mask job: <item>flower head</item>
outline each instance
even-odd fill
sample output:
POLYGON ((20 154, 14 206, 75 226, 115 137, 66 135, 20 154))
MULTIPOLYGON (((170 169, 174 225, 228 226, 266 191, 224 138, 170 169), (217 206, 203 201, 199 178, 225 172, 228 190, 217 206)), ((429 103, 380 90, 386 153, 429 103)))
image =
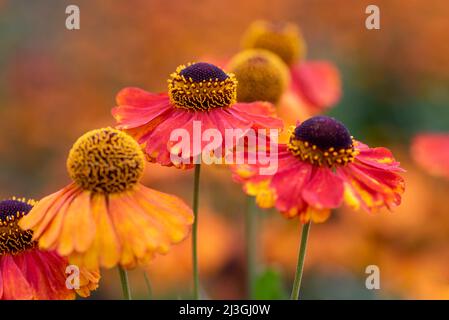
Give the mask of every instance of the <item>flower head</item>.
POLYGON ((289 143, 279 145, 277 172, 269 176, 263 176, 259 174, 261 165, 244 165, 234 170, 234 178, 244 184, 244 190, 249 194, 255 196, 259 206, 264 207, 274 206, 286 216, 291 217, 298 216, 303 223, 311 220, 318 222, 324 221, 329 217, 330 209, 339 207, 343 201, 355 208, 361 207, 367 211, 375 211, 383 207, 389 208, 400 204, 402 194, 404 190, 404 181, 399 173, 403 172, 389 150, 385 148, 371 148, 353 138, 346 127, 340 122, 333 118, 325 116, 316 116, 305 121, 291 130, 289 143))
POLYGON ((249 49, 241 52, 234 56, 231 60, 228 67, 235 75, 239 83, 237 90, 237 97, 239 102, 244 102, 267 101, 273 103, 277 103, 287 87, 289 80, 289 73, 287 68, 283 61, 277 56, 269 51, 260 49, 249 49))
POLYGON ((144 167, 144 157, 137 143, 126 134, 117 130, 107 129, 99 129, 88 132, 78 139, 70 151, 67 161, 67 167, 69 175, 74 182, 83 189, 95 192, 106 193, 115 193, 128 190, 135 186, 142 176, 144 167))
POLYGON ((305 42, 297 26, 292 23, 260 21, 257 21, 250 25, 243 38, 243 44, 244 48, 254 48, 265 49, 275 53, 289 66, 304 58, 306 50, 305 42))
POLYGON ((79 138, 72 147, 67 162, 68 173, 74 182, 40 201, 20 223, 21 227, 34 230, 33 240, 37 240, 40 248, 57 251, 61 255, 70 257, 70 261, 78 265, 93 268, 100 266, 109 268, 119 264, 127 268, 133 268, 137 263, 145 264, 157 253, 167 253, 171 244, 179 242, 186 237, 193 221, 191 210, 178 198, 145 187, 139 183, 144 167, 144 156, 137 142, 124 132, 109 127, 90 131, 79 138))
MULTIPOLYGON (((171 155, 180 153, 175 147, 179 141, 172 141, 171 137, 173 130, 185 130, 190 138, 190 158, 194 158, 200 155, 205 147, 209 142, 201 139, 199 148, 193 148, 194 138, 198 133, 194 129, 194 123, 200 123, 199 135, 210 129, 218 130, 223 138, 227 129, 241 129, 240 134, 236 136, 237 140, 243 137, 249 129, 275 128, 282 129, 282 121, 270 116, 274 111, 274 107, 270 104, 265 102, 243 103, 236 103, 238 83, 233 73, 227 73, 213 64, 200 62, 179 66, 168 81, 168 93, 158 94, 153 94, 137 88, 126 88, 119 92, 116 99, 118 106, 113 109, 112 113, 118 123, 118 128, 125 130, 143 145, 146 156, 149 161, 168 166, 175 166, 183 168, 192 168, 194 163, 188 161, 180 163, 172 161, 171 155)), ((226 147, 224 140, 221 148, 226 147)))
POLYGON ((353 161, 357 153, 354 148, 354 141, 347 128, 340 122, 332 118, 325 116, 317 116, 304 122, 296 127, 290 137, 290 141, 287 145, 287 149, 294 155, 298 157, 303 161, 309 162, 314 165, 332 167, 338 165, 344 165, 353 161))
POLYGON ((66 268, 68 264, 67 259, 60 256, 54 251, 43 251, 39 249, 36 242, 32 240, 33 232, 29 230, 23 230, 18 224, 30 211, 37 203, 33 200, 12 198, 0 202, 0 300, 49 299, 74 299, 77 293, 82 296, 90 296, 90 291, 97 288, 100 274, 83 269, 80 270, 80 287, 76 291, 66 288, 66 268))

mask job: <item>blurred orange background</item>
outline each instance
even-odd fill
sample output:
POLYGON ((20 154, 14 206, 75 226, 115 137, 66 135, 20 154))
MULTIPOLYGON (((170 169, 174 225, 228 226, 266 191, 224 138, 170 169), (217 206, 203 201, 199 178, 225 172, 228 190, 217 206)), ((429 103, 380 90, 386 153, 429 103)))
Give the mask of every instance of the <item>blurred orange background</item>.
MULTIPOLYGON (((292 21, 300 26, 308 45, 308 59, 329 59, 339 67, 343 80, 343 99, 330 114, 345 122, 355 137, 373 146, 382 145, 391 148, 406 170, 406 190, 402 205, 391 213, 386 211, 373 215, 344 208, 335 212, 327 223, 312 226, 304 283, 304 298, 366 298, 449 299, 449 210, 446 203, 449 190, 449 181, 432 177, 414 164, 409 154, 409 143, 414 134, 423 131, 449 131, 449 41, 449 2, 445 0, 337 1, 278 0, 221 1, 203 0, 167 1, 157 0, 99 1, 0 0, 0 197, 21 196, 39 198, 60 188, 69 181, 65 167, 67 152, 78 136, 91 129, 115 124, 110 114, 116 93, 125 86, 138 86, 153 92, 166 90, 166 78, 178 65, 207 56, 225 60, 240 50, 240 36, 251 22, 258 19, 292 21), (65 28, 65 7, 70 4, 77 4, 81 11, 81 30, 70 31, 65 28), (379 5, 381 12, 381 30, 365 29, 365 7, 370 4, 379 5), (381 273, 381 289, 370 291, 365 288, 365 268, 369 265, 378 265, 381 273)), ((201 183, 199 253, 202 288, 207 298, 245 298, 244 217, 245 197, 225 167, 205 167, 201 183)), ((259 248, 260 271, 269 270, 279 282, 277 298, 287 297, 295 267, 300 232, 298 221, 286 220, 274 211, 260 211, 259 248)), ((146 271, 150 279, 154 298, 187 297, 190 289, 190 241, 186 240, 164 257, 157 257, 146 271)), ((148 186, 178 195, 190 203, 193 172, 148 165, 144 182, 148 186)), ((117 270, 104 271, 100 288, 93 298, 101 299, 121 297, 117 270)), ((142 269, 131 272, 131 282, 136 297, 146 298, 147 292, 142 269)))

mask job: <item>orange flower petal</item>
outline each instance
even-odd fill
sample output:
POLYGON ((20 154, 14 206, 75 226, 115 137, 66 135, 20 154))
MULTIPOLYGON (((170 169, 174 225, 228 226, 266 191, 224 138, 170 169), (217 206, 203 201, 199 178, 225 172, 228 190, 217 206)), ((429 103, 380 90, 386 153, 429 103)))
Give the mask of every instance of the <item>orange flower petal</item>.
POLYGON ((185 203, 176 197, 155 191, 138 184, 135 190, 116 195, 111 195, 110 200, 110 212, 112 220, 123 247, 121 263, 124 267, 130 268, 136 265, 137 263, 144 264, 151 259, 156 252, 161 253, 166 253, 172 243, 176 243, 184 239, 187 235, 193 222, 193 215, 191 211, 185 203))
POLYGON ((53 218, 46 226, 43 222, 34 233, 32 238, 36 240, 39 239, 39 247, 45 249, 56 249, 58 244, 58 239, 63 227, 65 217, 72 201, 78 196, 80 191, 77 193, 72 194, 66 198, 60 198, 59 203, 55 203, 54 207, 50 208, 47 214, 53 218))
POLYGON ((106 267, 111 267, 116 264, 117 264, 120 258, 121 247, 116 230, 115 230, 112 219, 108 210, 108 206, 104 197, 94 196, 92 209, 94 213, 95 219, 97 226, 97 239, 100 252, 100 264, 106 267))
POLYGON ((163 240, 158 231, 159 226, 154 224, 150 224, 148 220, 141 216, 141 212, 136 212, 134 207, 127 201, 125 197, 111 201, 117 206, 121 208, 120 212, 117 210, 111 210, 111 214, 113 221, 122 243, 124 242, 130 244, 133 254, 137 258, 143 258, 148 251, 154 251, 159 249, 159 246, 163 246, 163 240), (121 201, 120 205, 116 204, 121 201))
POLYGON ((99 264, 104 267, 110 268, 116 265, 120 261, 121 245, 111 218, 109 213, 105 195, 99 194, 95 194, 92 198, 91 209, 93 218, 95 222, 96 228, 95 238, 92 244, 84 254, 83 261, 85 266, 90 269, 96 268, 99 264))
POLYGON ((146 187, 140 184, 137 189, 137 193, 142 197, 136 197, 136 200, 144 207, 148 209, 147 213, 151 216, 160 221, 167 229, 167 231, 172 241, 176 243, 184 239, 190 230, 190 226, 193 222, 193 214, 190 208, 180 199, 178 197, 163 193, 146 187))
POLYGON ((41 248, 57 251, 61 256, 69 256, 71 261, 82 267, 86 267, 90 270, 95 270, 100 266, 109 268, 119 264, 128 268, 134 267, 138 263, 145 263, 151 259, 155 253, 166 253, 171 245, 184 239, 190 231, 190 226, 193 222, 193 215, 189 207, 182 201, 176 197, 155 191, 140 185, 135 186, 132 190, 111 194, 95 193, 83 190, 73 184, 63 188, 64 192, 54 194, 48 199, 35 211, 27 225, 37 228, 34 234, 41 248), (35 223, 34 217, 39 217, 39 223, 35 223))
POLYGON ((90 296, 90 292, 97 289, 99 285, 100 275, 99 271, 97 270, 93 271, 86 268, 81 267, 80 270, 80 288, 76 290, 77 294, 82 297, 86 297, 90 296))
POLYGON ((42 232, 46 229, 49 223, 59 211, 54 209, 59 208, 75 193, 79 192, 79 190, 74 183, 72 183, 59 191, 48 196, 44 198, 35 205, 29 213, 20 220, 19 226, 25 230, 28 229, 33 229, 36 238, 40 236, 42 232))

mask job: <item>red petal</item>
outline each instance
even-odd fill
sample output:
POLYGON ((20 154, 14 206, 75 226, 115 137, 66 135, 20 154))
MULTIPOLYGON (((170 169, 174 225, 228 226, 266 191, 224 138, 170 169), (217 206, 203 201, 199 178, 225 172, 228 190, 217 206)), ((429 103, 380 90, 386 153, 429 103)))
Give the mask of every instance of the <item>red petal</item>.
POLYGON ((65 269, 67 265, 67 261, 63 258, 59 256, 54 252, 35 250, 30 250, 16 257, 16 263, 25 275, 28 282, 34 293, 34 299, 43 300, 50 300, 73 299, 75 296, 75 292, 67 289, 65 284, 66 280, 65 275, 65 269))
POLYGON ((170 141, 170 136, 173 130, 178 129, 187 131, 190 137, 190 152, 191 158, 200 154, 209 141, 202 141, 202 135, 206 130, 211 129, 217 130, 221 133, 223 140, 222 148, 225 148, 225 129, 241 129, 243 135, 249 129, 252 123, 244 117, 237 111, 226 108, 220 108, 205 112, 192 112, 182 109, 174 109, 168 114, 166 118, 152 128, 149 128, 147 133, 142 135, 139 139, 139 143, 146 144, 145 150, 151 159, 163 165, 172 165, 170 157, 170 148, 176 144, 176 141, 170 141), (201 123, 201 129, 199 138, 193 131, 193 121, 197 121, 201 123), (194 139, 200 139, 199 150, 193 150, 194 139))
POLYGON ((145 108, 151 105, 156 101, 161 101, 159 100, 168 98, 168 95, 164 93, 160 94, 156 94, 148 92, 142 89, 134 87, 128 87, 123 89, 118 93, 116 97, 116 101, 117 105, 126 105, 133 106, 139 108, 145 108))
POLYGON ((361 206, 367 211, 375 211, 383 207, 390 208, 395 205, 399 205, 401 200, 401 195, 404 191, 404 179, 394 170, 389 170, 364 164, 359 162, 355 162, 345 167, 337 168, 337 174, 344 179, 347 193, 347 197, 345 198, 350 206, 357 208, 361 206))
POLYGON ((191 127, 194 117, 194 113, 179 109, 172 109, 167 115, 167 116, 161 119, 160 123, 156 123, 153 127, 149 127, 147 132, 139 138, 139 143, 146 145, 145 150, 150 159, 162 165, 169 166, 173 165, 170 158, 169 146, 170 136, 173 130, 183 128, 187 130, 191 136, 192 140, 192 131, 184 128, 190 124, 191 127))
POLYGON ((33 292, 30 286, 22 272, 15 263, 13 258, 9 255, 5 255, 0 258, 0 272, 2 272, 3 284, 3 300, 28 300, 33 299, 33 292))
POLYGON ((405 171, 399 167, 400 163, 396 161, 391 151, 386 148, 381 147, 377 148, 370 148, 364 144, 361 148, 357 143, 356 145, 356 149, 359 149, 359 154, 356 156, 357 160, 365 164, 382 169, 389 170, 394 170, 400 172, 405 171))
MULTIPOLYGON (((127 129, 129 133, 138 140, 140 144, 144 144, 149 160, 168 166, 173 165, 170 157, 173 145, 177 145, 177 141, 170 141, 170 136, 175 129, 185 129, 190 134, 190 154, 191 158, 200 154, 209 141, 202 141, 202 133, 209 129, 217 129, 225 139, 226 129, 241 129, 244 135, 251 127, 255 129, 264 128, 271 128, 280 129, 283 125, 281 120, 270 116, 274 113, 274 107, 267 103, 238 104, 225 108, 219 108, 204 112, 193 112, 172 106, 167 95, 156 95, 137 88, 124 88, 117 96, 118 107, 114 108, 112 112, 118 123, 118 128, 127 129), (194 136, 193 127, 193 121, 201 121, 200 137, 194 136), (193 150, 193 144, 196 139, 200 140, 200 146, 199 150, 193 150)), ((181 165, 187 167, 192 167, 192 163, 181 165)), ((224 149, 226 145, 224 138, 222 148, 224 149)))
POLYGON ((280 167, 278 171, 274 176, 271 182, 272 189, 275 189, 277 197, 276 200, 276 208, 282 212, 288 212, 295 208, 296 214, 305 209, 306 205, 302 196, 304 187, 310 179, 313 168, 312 165, 301 162, 292 155, 294 161, 289 165, 280 167))

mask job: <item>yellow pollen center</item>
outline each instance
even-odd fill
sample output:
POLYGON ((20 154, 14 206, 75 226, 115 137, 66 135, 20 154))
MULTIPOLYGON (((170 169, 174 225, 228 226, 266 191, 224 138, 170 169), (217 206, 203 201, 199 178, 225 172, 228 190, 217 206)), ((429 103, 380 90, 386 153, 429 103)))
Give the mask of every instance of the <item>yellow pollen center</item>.
MULTIPOLYGON (((28 213, 28 209, 26 212, 19 209, 17 211, 6 214, 4 212, 0 212, 0 256, 6 254, 11 254, 13 255, 18 254, 26 250, 36 247, 36 242, 32 241, 33 232, 30 230, 23 230, 18 225, 19 220, 28 213)), ((14 198, 5 202, 9 201, 30 206, 30 207, 34 206, 36 202, 34 200, 18 199, 14 198)))
POLYGON ((273 103, 277 103, 288 85, 289 79, 289 72, 287 67, 283 61, 276 55, 269 51, 261 49, 247 49, 235 55, 229 64, 229 68, 235 75, 238 81, 237 96, 238 101, 241 102, 267 101, 273 103))
POLYGON ((67 168, 70 176, 81 188, 95 192, 106 193, 115 193, 124 191, 133 187, 140 179, 143 173, 144 165, 144 156, 138 144, 132 137, 121 131, 111 128, 104 128, 90 131, 79 138, 75 143, 70 151, 67 161, 67 168))
MULTIPOLYGON (((232 73, 224 74, 227 76, 220 79, 216 77, 212 77, 200 79, 194 79, 184 71, 199 64, 190 63, 186 65, 180 65, 175 72, 171 74, 168 83, 168 93, 171 101, 174 106, 192 111, 208 111, 215 108, 226 107, 235 103, 237 98, 237 81, 235 77, 232 73)), ((202 65, 206 65, 204 62, 202 65)))
POLYGON ((287 145, 288 150, 294 155, 303 161, 311 163, 312 165, 321 166, 327 166, 331 168, 337 166, 343 166, 354 161, 359 152, 354 149, 354 140, 351 136, 353 143, 350 148, 344 148, 336 149, 333 147, 324 150, 308 142, 296 138, 294 131, 294 127, 292 127, 289 141, 287 145))

